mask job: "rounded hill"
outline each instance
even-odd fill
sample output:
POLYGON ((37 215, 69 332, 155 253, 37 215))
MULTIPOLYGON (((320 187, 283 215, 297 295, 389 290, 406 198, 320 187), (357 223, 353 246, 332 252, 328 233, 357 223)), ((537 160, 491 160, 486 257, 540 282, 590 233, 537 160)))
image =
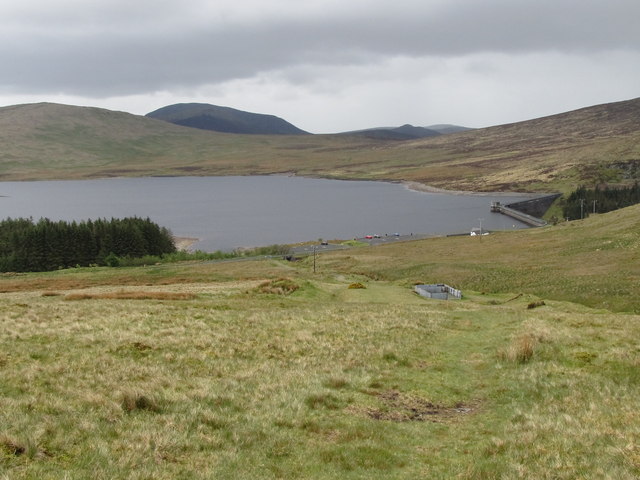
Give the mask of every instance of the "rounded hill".
POLYGON ((226 133, 280 135, 299 135, 308 133, 296 127, 283 119, 273 115, 252 113, 227 107, 201 103, 184 103, 166 106, 145 115, 152 118, 183 126, 226 133))

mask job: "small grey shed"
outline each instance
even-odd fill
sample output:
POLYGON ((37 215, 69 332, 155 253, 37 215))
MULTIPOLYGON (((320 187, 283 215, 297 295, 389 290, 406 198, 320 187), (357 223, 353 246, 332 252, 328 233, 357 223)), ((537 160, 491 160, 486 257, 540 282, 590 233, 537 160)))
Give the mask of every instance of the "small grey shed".
POLYGON ((462 292, 459 290, 444 284, 420 284, 414 286, 414 291, 423 297, 446 300, 452 298, 458 299, 462 298, 462 292))

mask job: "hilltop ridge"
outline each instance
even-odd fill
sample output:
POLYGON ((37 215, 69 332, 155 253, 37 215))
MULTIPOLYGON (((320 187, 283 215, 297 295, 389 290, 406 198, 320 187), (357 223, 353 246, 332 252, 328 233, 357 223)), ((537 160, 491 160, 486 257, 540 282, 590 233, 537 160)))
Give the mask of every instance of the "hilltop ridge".
POLYGON ((340 135, 345 135, 358 136, 367 138, 389 140, 405 140, 432 137, 441 135, 441 132, 432 129, 405 124, 399 127, 381 127, 345 132, 340 133, 340 135))
POLYGON ((113 176, 294 174, 332 178, 407 181, 452 190, 479 191, 569 191, 581 184, 603 181, 636 181, 640 162, 640 98, 626 101, 594 106, 528 121, 429 137, 403 140, 349 135, 263 135, 229 134, 181 126, 157 119, 92 107, 80 107, 47 103, 20 105, 0 108, 0 180, 21 180, 91 178, 113 176))
POLYGON ((146 117, 162 120, 178 125, 226 133, 247 134, 285 135, 300 135, 309 133, 302 130, 281 118, 272 115, 247 112, 232 108, 202 103, 181 103, 167 106, 146 114, 146 117))

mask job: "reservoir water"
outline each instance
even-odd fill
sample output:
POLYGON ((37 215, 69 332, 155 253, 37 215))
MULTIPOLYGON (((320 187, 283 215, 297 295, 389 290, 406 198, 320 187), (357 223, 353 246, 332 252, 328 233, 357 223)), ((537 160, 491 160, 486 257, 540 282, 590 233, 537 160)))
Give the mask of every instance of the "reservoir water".
POLYGON ((500 230, 527 228, 525 224, 500 214, 490 212, 490 203, 495 200, 505 204, 531 198, 527 195, 464 195, 413 191, 398 183, 331 180, 281 176, 247 176, 243 177, 155 177, 62 181, 0 182, 0 218, 28 217, 67 221, 132 216, 147 218, 171 230, 174 235, 200 239, 194 248, 207 251, 324 239, 349 239, 371 234, 409 233, 439 235, 468 232, 482 222, 483 229, 500 230))

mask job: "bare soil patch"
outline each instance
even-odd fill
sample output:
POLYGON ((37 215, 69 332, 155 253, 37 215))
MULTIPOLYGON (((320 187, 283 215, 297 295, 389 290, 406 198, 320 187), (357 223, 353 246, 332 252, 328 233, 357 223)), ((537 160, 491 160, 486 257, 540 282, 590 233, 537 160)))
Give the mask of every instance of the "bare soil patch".
POLYGON ((362 413, 369 418, 376 420, 383 420, 397 422, 419 421, 440 422, 448 421, 461 416, 466 415, 475 411, 477 407, 461 402, 457 403, 453 406, 446 406, 435 404, 428 400, 416 395, 406 394, 394 390, 378 393, 377 396, 382 404, 382 408, 365 408, 362 413))

